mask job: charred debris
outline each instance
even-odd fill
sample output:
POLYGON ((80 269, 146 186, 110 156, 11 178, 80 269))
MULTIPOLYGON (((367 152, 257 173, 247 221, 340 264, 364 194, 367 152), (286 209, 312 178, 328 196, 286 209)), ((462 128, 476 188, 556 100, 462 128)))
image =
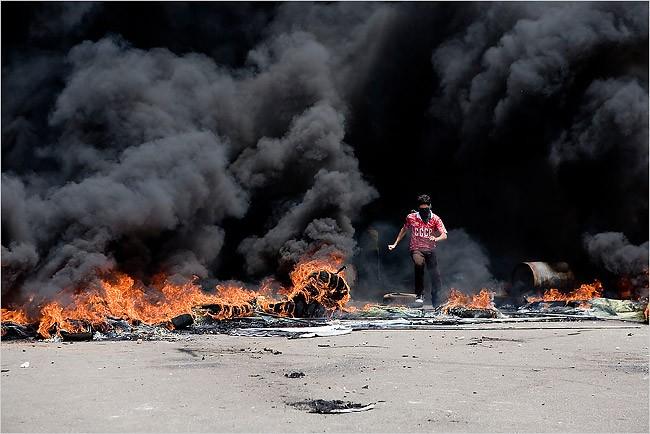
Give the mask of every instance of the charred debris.
POLYGON ((188 312, 181 313, 161 322, 149 323, 132 319, 107 316, 98 321, 84 318, 67 318, 58 322, 51 320, 45 330, 42 321, 31 322, 17 312, 3 309, 2 339, 46 339, 66 341, 160 339, 174 339, 184 334, 207 334, 222 333, 246 336, 286 336, 292 338, 335 335, 363 329, 407 329, 500 322, 567 321, 617 319, 647 322, 647 301, 620 300, 603 298, 603 288, 599 281, 578 286, 568 263, 552 264, 537 262, 523 262, 516 267, 506 295, 496 296, 494 291, 483 289, 476 294, 467 294, 451 288, 447 301, 436 308, 426 308, 414 303, 415 295, 406 293, 390 293, 385 295, 381 304, 350 305, 350 287, 342 272, 346 267, 310 270, 281 300, 275 301, 251 292, 248 299, 198 304, 188 312))

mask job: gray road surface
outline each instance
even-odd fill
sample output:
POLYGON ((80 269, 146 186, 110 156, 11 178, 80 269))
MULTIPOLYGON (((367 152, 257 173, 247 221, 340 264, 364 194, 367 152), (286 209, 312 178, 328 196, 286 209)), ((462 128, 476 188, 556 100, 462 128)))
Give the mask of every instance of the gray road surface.
POLYGON ((649 432, 648 399, 648 326, 615 322, 520 324, 533 329, 389 331, 369 331, 328 338, 299 339, 238 337, 221 335, 185 337, 175 342, 88 342, 82 343, 2 342, 1 423, 2 432, 477 432, 649 432), (310 414, 286 403, 317 398, 347 400, 362 404, 377 403, 374 409, 361 413, 332 415, 310 414), (297 370, 306 376, 293 379, 283 375, 297 370), (593 329, 604 326, 623 328, 593 329), (29 368, 19 367, 28 360, 29 368))

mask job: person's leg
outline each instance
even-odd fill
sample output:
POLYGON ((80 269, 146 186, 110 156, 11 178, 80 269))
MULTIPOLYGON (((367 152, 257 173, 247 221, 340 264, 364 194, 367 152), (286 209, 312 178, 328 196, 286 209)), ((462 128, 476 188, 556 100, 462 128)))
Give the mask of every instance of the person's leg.
POLYGON ((425 260, 424 255, 419 251, 412 251, 411 256, 414 264, 415 284, 415 293, 418 298, 421 298, 423 293, 424 268, 425 260))
POLYGON ((440 273, 438 269, 438 265, 437 258, 435 250, 426 255, 426 264, 429 271, 431 282, 431 289, 432 305, 436 305, 439 300, 437 299, 442 285, 440 273))

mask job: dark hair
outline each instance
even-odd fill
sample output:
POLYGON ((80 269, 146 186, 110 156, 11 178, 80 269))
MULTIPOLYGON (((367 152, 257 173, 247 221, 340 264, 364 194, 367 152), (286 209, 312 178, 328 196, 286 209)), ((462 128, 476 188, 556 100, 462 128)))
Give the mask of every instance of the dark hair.
POLYGON ((417 198, 418 205, 424 205, 422 204, 431 205, 431 197, 425 194, 421 194, 423 195, 419 195, 417 198))

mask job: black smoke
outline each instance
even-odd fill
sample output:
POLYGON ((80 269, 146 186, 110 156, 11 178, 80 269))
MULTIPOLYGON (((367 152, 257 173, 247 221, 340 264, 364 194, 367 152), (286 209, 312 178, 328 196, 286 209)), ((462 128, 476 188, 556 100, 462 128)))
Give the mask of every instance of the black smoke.
POLYGON ((161 270, 174 275, 250 280, 287 270, 299 257, 341 251, 350 258, 370 257, 358 242, 369 228, 380 227, 375 242, 386 277, 375 285, 405 290, 409 283, 405 252, 386 252, 418 192, 430 193, 435 211, 450 230, 450 240, 439 248, 444 284, 472 288, 506 278, 514 263, 523 260, 567 260, 588 276, 607 266, 584 244, 583 235, 619 231, 628 242, 648 251, 648 5, 643 3, 314 3, 152 3, 3 3, 2 8, 2 238, 3 294, 8 300, 33 291, 46 295, 79 284, 102 271, 121 269, 145 280, 161 270))
POLYGON ((648 241, 642 244, 637 246, 630 243, 623 233, 608 232, 591 235, 585 235, 585 246, 593 262, 603 266, 607 270, 617 275, 621 275, 634 277, 647 271, 648 257, 648 241))

